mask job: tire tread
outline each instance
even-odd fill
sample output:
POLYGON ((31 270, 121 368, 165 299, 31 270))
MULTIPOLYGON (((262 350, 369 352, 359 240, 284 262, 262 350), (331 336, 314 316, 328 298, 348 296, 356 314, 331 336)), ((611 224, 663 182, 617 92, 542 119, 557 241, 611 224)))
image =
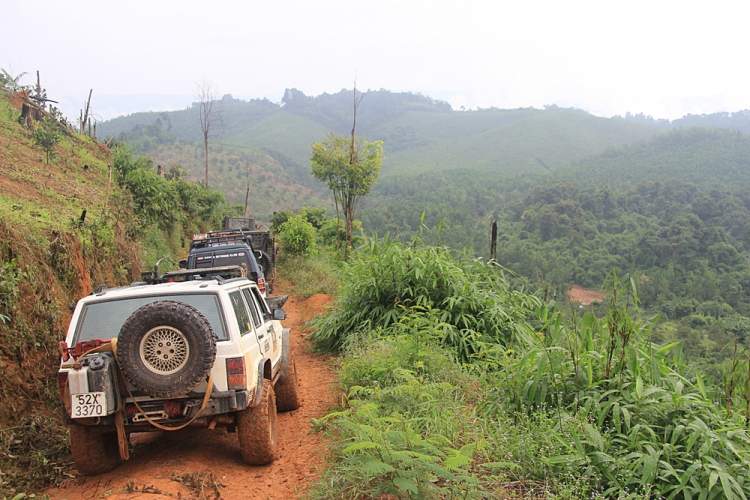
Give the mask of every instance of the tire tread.
POLYGON ((250 407, 237 413, 237 431, 243 462, 253 465, 263 465, 271 463, 277 458, 278 446, 276 435, 276 401, 274 391, 269 379, 264 381, 261 401, 258 406, 250 407))

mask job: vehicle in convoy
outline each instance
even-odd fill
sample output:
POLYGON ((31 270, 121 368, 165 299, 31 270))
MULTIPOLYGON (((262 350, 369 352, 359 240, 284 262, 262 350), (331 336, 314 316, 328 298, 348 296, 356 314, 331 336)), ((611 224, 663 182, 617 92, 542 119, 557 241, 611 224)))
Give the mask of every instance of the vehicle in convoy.
POLYGON ((126 287, 97 289, 77 303, 65 340, 60 343, 59 387, 70 429, 72 454, 80 473, 95 474, 110 470, 129 456, 128 437, 131 433, 160 430, 170 432, 190 426, 223 427, 237 434, 243 459, 248 464, 269 464, 277 455, 276 412, 294 410, 300 407, 296 369, 289 342, 290 330, 280 325, 286 313, 281 307, 286 297, 274 298, 269 306, 256 283, 246 277, 243 266, 231 266, 218 268, 167 272, 162 277, 166 282, 154 284, 138 282, 126 287), (189 273, 193 279, 180 280, 189 273))
POLYGON ((243 265, 247 267, 248 273, 252 280, 256 282, 264 296, 268 296, 272 291, 275 276, 276 256, 276 246, 269 230, 258 230, 254 220, 249 218, 233 218, 225 217, 222 231, 215 231, 195 235, 190 243, 188 259, 180 261, 180 267, 184 269, 201 269, 232 265, 243 265))

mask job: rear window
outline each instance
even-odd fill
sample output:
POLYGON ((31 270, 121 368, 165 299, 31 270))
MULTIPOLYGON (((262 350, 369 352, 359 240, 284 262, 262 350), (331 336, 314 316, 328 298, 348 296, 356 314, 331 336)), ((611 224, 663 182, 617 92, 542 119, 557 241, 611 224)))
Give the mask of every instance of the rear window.
POLYGON ((240 250, 238 251, 225 251, 217 252, 213 255, 210 253, 200 254, 196 254, 195 267, 200 269, 213 267, 248 264, 251 270, 255 269, 249 262, 249 256, 248 251, 240 250))
POLYGON ((217 295, 212 293, 205 293, 201 294, 183 294, 161 295, 135 297, 88 303, 83 307, 75 336, 73 340, 73 345, 82 341, 97 339, 109 339, 117 337, 123 324, 131 314, 144 305, 160 300, 173 300, 185 303, 194 307, 203 313, 209 321, 218 340, 228 340, 228 335, 226 330, 217 295))

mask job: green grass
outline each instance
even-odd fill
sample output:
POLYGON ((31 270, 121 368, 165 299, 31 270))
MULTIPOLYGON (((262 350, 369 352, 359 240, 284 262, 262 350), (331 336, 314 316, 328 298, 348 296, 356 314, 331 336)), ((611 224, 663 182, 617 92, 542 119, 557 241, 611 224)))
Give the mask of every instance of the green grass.
POLYGON ((326 251, 321 251, 315 257, 301 256, 287 256, 282 253, 279 259, 277 273, 289 286, 287 292, 304 299, 319 293, 336 296, 340 285, 340 264, 332 258, 331 254, 326 251))
POLYGON ((493 376, 469 371, 458 362, 451 351, 435 343, 429 332, 416 328, 400 335, 388 336, 372 331, 353 338, 340 359, 340 385, 347 396, 345 405, 320 420, 313 420, 313 427, 328 434, 333 445, 329 451, 329 465, 309 494, 310 499, 338 498, 347 499, 375 498, 387 493, 403 499, 505 498, 515 493, 529 493, 530 498, 600 498, 590 480, 574 473, 555 474, 548 462, 550 458, 564 453, 566 448, 554 435, 569 435, 580 422, 569 419, 562 430, 542 411, 513 415, 490 415, 477 408, 480 402, 490 397, 497 381, 493 376))

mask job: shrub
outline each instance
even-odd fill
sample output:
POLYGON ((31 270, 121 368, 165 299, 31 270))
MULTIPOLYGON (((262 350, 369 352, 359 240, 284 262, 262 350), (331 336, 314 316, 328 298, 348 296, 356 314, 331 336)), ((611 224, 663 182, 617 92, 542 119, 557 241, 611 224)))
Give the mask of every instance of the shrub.
POLYGON ((314 255, 316 252, 316 231, 312 224, 308 221, 304 210, 299 213, 290 217, 280 228, 280 238, 283 251, 293 255, 314 255))
POLYGON ((46 154, 46 163, 49 164, 52 157, 54 157, 54 148, 62 139, 59 128, 60 126, 58 122, 52 118, 46 117, 41 123, 34 132, 34 139, 37 144, 43 148, 46 154))
POLYGON ((409 246, 386 239, 379 242, 376 238, 361 250, 357 261, 342 270, 344 284, 332 314, 314 319, 311 324, 316 330, 310 336, 321 350, 331 351, 338 350, 348 337, 354 333, 396 324, 403 317, 419 311, 438 321, 442 330, 442 341, 454 348, 461 359, 467 361, 482 355, 491 346, 496 344, 527 343, 530 331, 523 321, 531 316, 539 302, 537 298, 511 289, 503 274, 493 265, 463 256, 455 258, 447 248, 423 245, 417 240, 409 246))

